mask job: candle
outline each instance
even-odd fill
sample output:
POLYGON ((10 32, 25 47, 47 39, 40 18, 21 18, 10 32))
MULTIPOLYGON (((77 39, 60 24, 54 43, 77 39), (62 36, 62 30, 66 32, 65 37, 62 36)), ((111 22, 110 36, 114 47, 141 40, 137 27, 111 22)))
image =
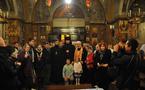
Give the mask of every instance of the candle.
POLYGON ((6 15, 7 18, 9 16, 9 12, 7 10, 6 15))
POLYGON ((129 10, 129 15, 131 18, 131 10, 129 10))
POLYGON ((0 14, 2 17, 2 9, 0 9, 0 14))
POLYGON ((138 15, 139 13, 139 16, 141 11, 139 7, 138 9, 138 15))
POLYGON ((6 13, 4 11, 3 16, 4 19, 6 17, 6 13))
POLYGON ((110 29, 112 29, 112 25, 110 25, 110 29))

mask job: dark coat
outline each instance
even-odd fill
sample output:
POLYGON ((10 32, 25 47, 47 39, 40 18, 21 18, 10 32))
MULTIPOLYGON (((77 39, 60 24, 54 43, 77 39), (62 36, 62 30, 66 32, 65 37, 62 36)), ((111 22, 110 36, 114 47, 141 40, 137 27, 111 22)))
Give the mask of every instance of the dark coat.
MULTIPOLYGON (((82 62, 83 70, 83 72, 81 78, 81 82, 84 83, 89 83, 87 71, 88 71, 85 61, 86 61, 87 54, 87 50, 84 48, 83 47, 82 60, 83 64, 82 62)), ((90 74, 90 73, 89 72, 89 74, 90 74)))
POLYGON ((84 48, 83 47, 82 59, 83 62, 85 62, 87 55, 87 50, 84 48))
POLYGON ((43 51, 42 58, 41 56, 41 60, 40 63, 41 61, 40 65, 41 67, 40 71, 41 77, 40 84, 42 84, 46 85, 50 84, 50 79, 51 71, 51 67, 52 61, 50 55, 51 51, 50 53, 50 49, 48 49, 44 48, 43 51))
POLYGON ((94 67, 97 67, 97 63, 102 64, 110 64, 111 60, 111 51, 107 49, 106 51, 102 52, 96 52, 94 55, 94 62, 96 66, 94 67))
POLYGON ((107 71, 108 67, 99 67, 98 68, 97 63, 102 64, 106 64, 110 65, 111 59, 111 51, 107 49, 108 50, 106 50, 103 52, 96 52, 94 56, 95 56, 94 59, 95 68, 97 69, 96 72, 96 76, 95 74, 96 81, 99 87, 101 87, 105 89, 106 90, 107 90, 108 86, 110 82, 110 79, 107 71))
POLYGON ((40 67, 38 67, 38 63, 39 61, 37 56, 37 52, 34 47, 30 46, 31 47, 29 53, 32 59, 32 61, 34 65, 34 67, 37 73, 37 69, 40 67))
POLYGON ((50 56, 50 49, 48 49, 44 48, 43 51, 42 58, 41 58, 43 62, 47 64, 51 64, 52 62, 50 56))
POLYGON ((56 45, 55 47, 51 48, 51 52, 50 50, 51 54, 52 65, 51 69, 52 67, 51 71, 52 69, 51 76, 51 81, 54 83, 62 83, 63 82, 62 73, 63 66, 65 63, 64 53, 62 47, 60 47, 56 45))
POLYGON ((71 44, 66 44, 63 46, 63 50, 65 55, 65 59, 70 59, 72 62, 74 59, 75 46, 71 44), (67 51, 68 51, 68 52, 67 53, 67 51))
POLYGON ((50 51, 51 53, 51 61, 53 65, 56 64, 61 65, 59 64, 64 65, 65 63, 65 56, 64 58, 65 54, 62 47, 60 47, 56 45, 57 46, 52 47, 50 51))
POLYGON ((116 79, 117 83, 117 85, 119 88, 120 89, 128 88, 130 90, 137 90, 138 84, 136 80, 137 70, 139 65, 139 61, 138 54, 135 52, 131 52, 133 53, 127 54, 125 52, 125 54, 118 58, 116 53, 116 59, 114 56, 114 64, 119 67, 119 73, 116 79))
POLYGON ((1 89, 5 90, 9 88, 11 88, 11 90, 17 90, 18 85, 18 81, 17 74, 16 70, 13 65, 14 65, 12 61, 10 60, 9 59, 9 54, 6 48, 4 47, 0 47, 0 88, 3 88, 1 89))
POLYGON ((33 83, 34 83, 33 79, 35 79, 34 75, 35 77, 34 73, 34 69, 31 56, 30 55, 26 58, 23 56, 25 56, 25 52, 21 52, 19 56, 18 57, 19 61, 20 59, 21 65, 21 66, 19 70, 19 75, 21 76, 19 76, 24 87, 32 87, 33 83))

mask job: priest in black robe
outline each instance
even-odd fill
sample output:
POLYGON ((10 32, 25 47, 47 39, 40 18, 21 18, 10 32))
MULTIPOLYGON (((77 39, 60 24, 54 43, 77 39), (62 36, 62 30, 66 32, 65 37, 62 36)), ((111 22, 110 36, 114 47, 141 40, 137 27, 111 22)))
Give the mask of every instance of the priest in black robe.
POLYGON ((73 45, 72 44, 71 38, 70 37, 66 37, 65 40, 64 44, 63 49, 65 56, 65 60, 67 59, 71 59, 69 60, 74 61, 74 56, 75 46, 73 45))
POLYGON ((63 83, 62 72, 63 66, 65 63, 64 53, 62 47, 63 46, 61 46, 59 41, 56 41, 55 44, 55 46, 51 48, 50 52, 51 51, 52 68, 51 66, 51 68, 52 72, 51 70, 51 82, 54 84, 62 84, 63 83))

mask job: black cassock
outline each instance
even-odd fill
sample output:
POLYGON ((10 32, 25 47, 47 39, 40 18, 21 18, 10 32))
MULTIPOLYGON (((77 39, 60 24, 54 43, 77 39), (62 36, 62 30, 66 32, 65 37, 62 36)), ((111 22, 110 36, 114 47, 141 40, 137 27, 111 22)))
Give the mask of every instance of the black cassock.
POLYGON ((69 60, 74 61, 74 58, 75 46, 71 44, 66 44, 63 46, 63 50, 65 55, 65 60, 67 59, 71 59, 69 60))
POLYGON ((57 84, 59 84, 63 82, 62 73, 63 66, 65 63, 64 53, 62 47, 60 47, 56 45, 56 47, 55 45, 52 49, 51 47, 51 57, 52 63, 52 67, 51 71, 52 69, 51 74, 51 79, 52 83, 57 84))

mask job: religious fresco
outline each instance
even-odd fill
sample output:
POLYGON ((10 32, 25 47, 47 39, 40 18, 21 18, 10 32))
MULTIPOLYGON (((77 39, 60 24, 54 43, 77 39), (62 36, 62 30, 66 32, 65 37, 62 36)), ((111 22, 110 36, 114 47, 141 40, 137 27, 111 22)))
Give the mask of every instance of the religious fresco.
POLYGON ((7 25, 6 35, 8 36, 10 40, 8 41, 11 43, 19 41, 20 33, 20 29, 19 22, 17 21, 10 21, 7 25))
POLYGON ((133 38, 137 38, 138 36, 138 24, 130 24, 129 26, 128 33, 128 37, 133 38))
POLYGON ((132 38, 137 38, 138 34, 137 35, 138 28, 138 24, 134 23, 131 23, 127 20, 119 20, 118 23, 118 31, 116 35, 120 38, 127 38, 125 39, 132 38))
POLYGON ((118 24, 119 22, 119 31, 122 33, 127 33, 128 31, 128 26, 129 28, 128 24, 128 20, 119 20, 118 24))
POLYGON ((46 0, 41 0, 37 2, 35 7, 34 10, 32 17, 33 15, 32 19, 33 17, 32 21, 35 22, 41 23, 39 22, 44 23, 48 22, 48 19, 50 15, 49 7, 47 3, 46 4, 46 0))
POLYGON ((92 5, 89 10, 88 12, 89 14, 91 24, 92 23, 104 23, 105 21, 106 16, 105 18, 105 12, 103 7, 101 5, 98 0, 94 0, 93 2, 92 0, 92 5))

